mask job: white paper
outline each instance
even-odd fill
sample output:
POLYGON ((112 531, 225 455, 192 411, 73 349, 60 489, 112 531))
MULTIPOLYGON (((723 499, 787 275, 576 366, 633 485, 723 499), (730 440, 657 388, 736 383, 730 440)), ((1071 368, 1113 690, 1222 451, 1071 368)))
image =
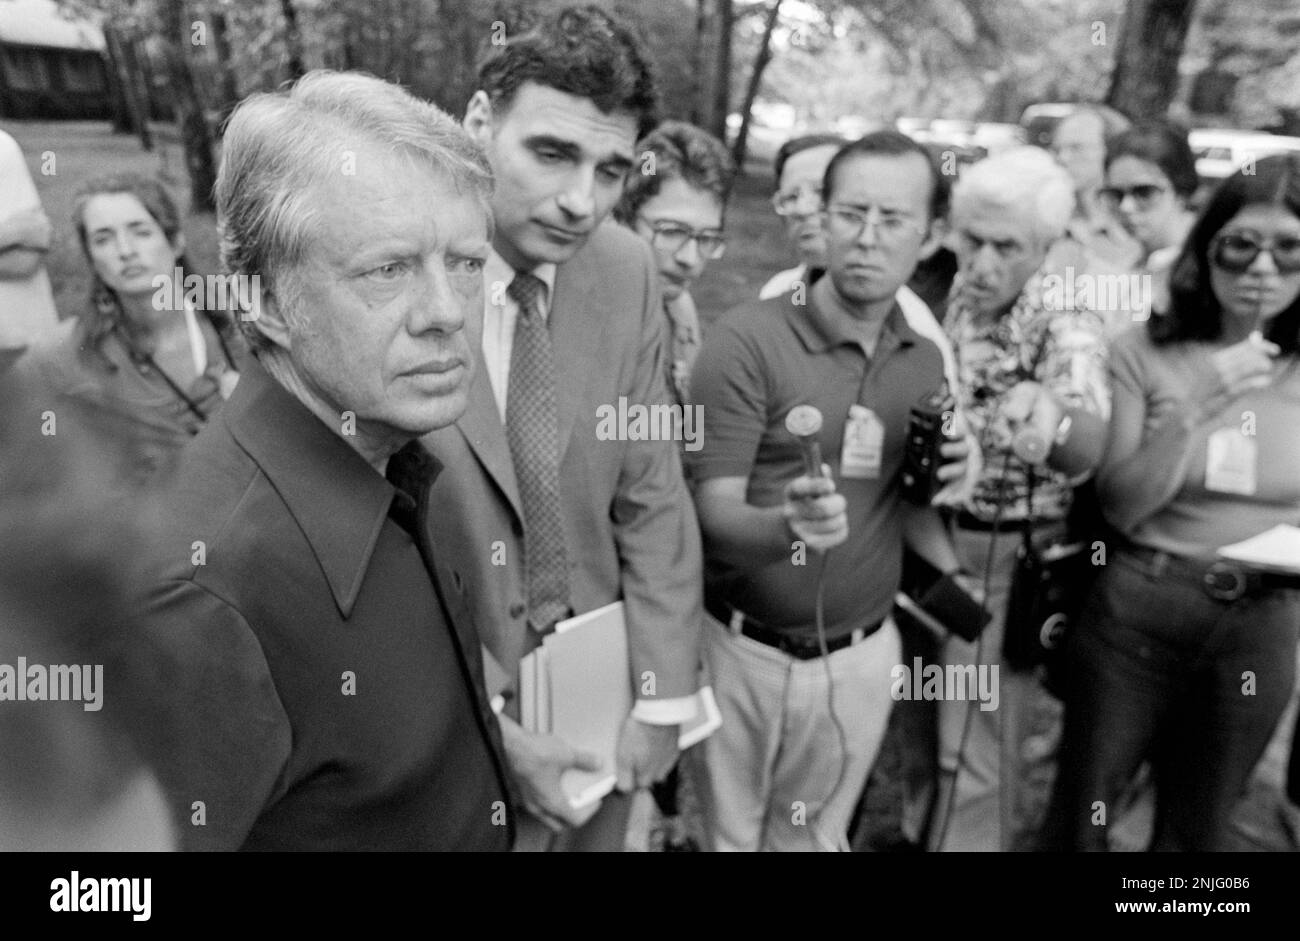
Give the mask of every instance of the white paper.
POLYGON ((1217 553, 1220 557, 1236 561, 1248 566, 1277 571, 1300 574, 1300 527, 1281 524, 1254 537, 1219 549, 1217 553))

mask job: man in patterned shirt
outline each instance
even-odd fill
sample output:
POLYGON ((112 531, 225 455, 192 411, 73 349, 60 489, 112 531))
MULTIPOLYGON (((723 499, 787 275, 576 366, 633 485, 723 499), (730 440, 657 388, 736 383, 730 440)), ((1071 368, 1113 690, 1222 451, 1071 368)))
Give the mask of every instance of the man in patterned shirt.
POLYGON ((986 712, 965 701, 940 702, 940 795, 931 829, 931 849, 988 850, 1028 848, 1045 810, 1061 709, 1032 671, 1010 670, 1002 661, 1005 615, 1015 554, 1024 530, 1062 531, 1075 485, 1087 476, 1101 456, 1109 407, 1102 319, 1096 312, 1057 302, 1046 288, 1048 251, 1063 234, 1075 202, 1071 178, 1042 150, 1027 147, 1009 150, 975 165, 959 180, 953 192, 952 223, 959 266, 945 326, 958 357, 958 401, 980 443, 984 465, 971 496, 952 516, 954 544, 966 575, 966 588, 985 599, 993 618, 977 646, 952 637, 943 651, 946 664, 1000 664, 1000 707, 986 712), (1011 447, 1033 435, 1044 447, 1030 464, 1011 447))

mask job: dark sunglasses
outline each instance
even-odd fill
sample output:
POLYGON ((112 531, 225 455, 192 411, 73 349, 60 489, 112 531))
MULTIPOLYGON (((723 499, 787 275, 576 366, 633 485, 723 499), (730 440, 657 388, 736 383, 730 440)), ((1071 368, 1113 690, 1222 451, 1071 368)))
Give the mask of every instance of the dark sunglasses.
POLYGON ((1127 196, 1132 196, 1136 204, 1141 208, 1147 208, 1162 194, 1167 191, 1165 187, 1155 184, 1140 184, 1135 186, 1125 188, 1117 187, 1104 187, 1098 191, 1100 197, 1113 208, 1117 208, 1127 196))
POLYGON ((1217 267, 1232 273, 1242 273, 1249 269, 1264 250, 1269 252, 1278 271, 1284 274, 1291 274, 1300 271, 1300 236, 1286 236, 1273 240, 1264 240, 1255 233, 1234 232, 1217 234, 1210 243, 1210 258, 1217 267))

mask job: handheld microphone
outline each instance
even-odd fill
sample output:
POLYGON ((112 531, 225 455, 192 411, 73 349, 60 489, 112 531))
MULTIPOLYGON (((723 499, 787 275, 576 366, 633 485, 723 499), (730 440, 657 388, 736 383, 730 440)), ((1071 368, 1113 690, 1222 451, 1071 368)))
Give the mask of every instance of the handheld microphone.
POLYGON ((1051 449, 1052 443, 1050 439, 1030 424, 1042 393, 1035 397, 1021 427, 1014 432, 1011 443, 1011 450, 1018 459, 1028 465, 1036 465, 1045 462, 1051 449))
POLYGON ((823 465, 818 438, 823 422, 822 413, 812 405, 800 405, 791 409, 786 418, 785 423, 786 430, 799 440, 804 463, 805 475, 811 478, 823 477, 823 465))
POLYGON ((1039 464, 1045 461, 1050 450, 1050 441, 1035 428, 1025 427, 1016 432, 1013 438, 1011 446, 1013 453, 1022 461, 1027 464, 1039 464))

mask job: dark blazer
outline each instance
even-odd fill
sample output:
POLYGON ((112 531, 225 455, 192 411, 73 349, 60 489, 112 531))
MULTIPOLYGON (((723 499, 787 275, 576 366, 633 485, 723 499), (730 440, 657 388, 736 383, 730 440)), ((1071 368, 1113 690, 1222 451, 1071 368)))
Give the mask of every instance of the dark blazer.
MULTIPOLYGON (((664 318, 654 265, 647 245, 633 234, 611 223, 602 226, 573 258, 558 267, 549 316, 557 383, 557 419, 561 452, 560 487, 569 563, 572 608, 580 614, 622 598, 626 605, 633 681, 639 698, 678 698, 696 691, 702 606, 700 537, 692 502, 684 484, 676 442, 599 440, 597 409, 603 404, 617 409, 621 395, 630 403, 671 403, 664 381, 664 318)), ((506 435, 480 351, 467 410, 458 422, 421 439, 445 468, 431 490, 432 516, 465 577, 467 596, 486 647, 509 675, 516 671, 519 659, 538 642, 527 623, 522 507, 506 435)))
POLYGON ((395 488, 254 362, 250 361, 231 400, 186 451, 166 504, 162 554, 146 604, 145 630, 165 651, 169 671, 163 693, 177 722, 155 735, 153 760, 176 812, 183 847, 205 849, 506 849, 513 837, 497 725, 482 690, 479 642, 442 546, 433 546, 434 580, 412 538, 389 515, 395 488))

